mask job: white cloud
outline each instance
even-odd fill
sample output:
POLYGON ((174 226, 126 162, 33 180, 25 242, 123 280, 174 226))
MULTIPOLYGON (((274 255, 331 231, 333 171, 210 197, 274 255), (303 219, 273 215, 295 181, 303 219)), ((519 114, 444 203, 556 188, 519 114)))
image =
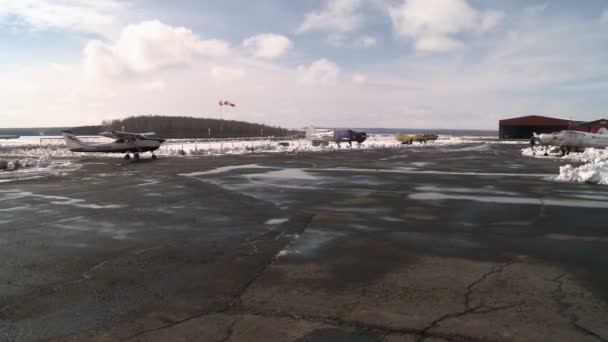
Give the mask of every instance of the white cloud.
POLYGON ((8 20, 13 24, 25 25, 35 30, 60 29, 66 29, 81 32, 98 34, 104 36, 108 36, 115 32, 120 25, 118 21, 119 15, 127 10, 128 6, 127 2, 116 0, 93 1, 87 0, 0 0, 0 22, 8 20), (19 21, 15 22, 16 17, 19 21))
POLYGON ((358 73, 354 73, 352 76, 352 81, 354 84, 361 85, 366 83, 367 82, 367 78, 364 74, 358 73))
POLYGON ((367 35, 362 35, 356 40, 355 45, 356 47, 365 48, 369 48, 374 47, 377 43, 377 38, 373 36, 367 35))
POLYGON ((203 40, 191 31, 182 27, 174 27, 164 24, 157 20, 126 26, 121 32, 117 41, 109 44, 98 40, 90 41, 84 49, 85 61, 85 70, 88 78, 118 77, 128 74, 151 72, 170 67, 185 65, 191 62, 194 58, 207 57, 218 57, 226 55, 230 50, 228 42, 217 40, 203 40))
POLYGON ((608 9, 604 9, 600 17, 600 20, 602 24, 608 24, 608 9))
POLYGON ((415 46, 416 50, 420 51, 429 52, 447 52, 456 50, 460 49, 464 46, 460 41, 444 36, 438 35, 434 36, 432 35, 419 37, 416 41, 415 46))
POLYGON ((236 80, 241 78, 245 75, 245 71, 243 68, 233 67, 219 66, 215 66, 210 69, 210 75, 212 79, 219 81, 229 81, 236 80))
POLYGON ((493 11, 480 11, 470 6, 466 0, 406 0, 401 6, 393 7, 389 10, 396 36, 412 39, 418 51, 441 52, 450 51, 462 47, 462 43, 452 36, 463 33, 481 33, 492 29, 497 26, 504 16, 503 12, 493 11))
POLYGON ((166 84, 164 81, 160 80, 153 80, 155 81, 147 82, 143 83, 139 85, 139 89, 145 90, 148 91, 160 91, 165 89, 166 88, 166 84))
MULTIPOLYGON (((471 58, 450 55, 435 59, 423 54, 395 55, 401 50, 377 50, 375 62, 356 65, 356 70, 338 66, 342 60, 309 60, 298 68, 241 55, 242 49, 234 49, 223 58, 208 57, 191 46, 206 45, 192 42, 205 40, 192 33, 192 40, 170 25, 159 31, 168 33, 147 35, 137 30, 133 44, 117 32, 113 39, 91 42, 85 51, 87 63, 103 76, 113 75, 120 78, 87 82, 82 79, 82 65, 41 55, 41 64, 22 66, 5 66, 0 79, 0 101, 6 109, 5 126, 35 126, 95 124, 104 119, 124 117, 124 113, 136 114, 199 115, 217 117, 217 100, 224 98, 238 103, 240 110, 230 111, 231 118, 294 127, 303 127, 307 125, 368 127, 380 124, 389 127, 408 127, 495 128, 498 117, 521 112, 556 115, 567 113, 580 120, 593 119, 608 105, 608 98, 589 89, 601 89, 608 74, 608 50, 599 42, 607 40, 608 30, 599 30, 599 12, 592 21, 584 16, 553 17, 549 12, 531 16, 520 10, 520 15, 505 23, 504 28, 471 47, 471 58), (138 77, 121 77, 131 73, 138 77)), ((474 24, 436 25, 433 17, 411 35, 404 35, 418 51, 450 51, 463 48, 463 43, 496 25, 500 15, 474 10, 474 24)), ((343 46, 353 48, 362 34, 370 32, 382 42, 386 37, 372 31, 350 32, 327 32, 343 36, 343 46)), ((228 51, 227 42, 207 41, 209 46, 225 46, 228 51)), ((390 0, 401 5, 404 0, 390 0)))
POLYGON ((305 18, 297 30, 297 34, 311 31, 326 31, 349 32, 353 31, 359 28, 363 22, 363 18, 358 12, 362 2, 361 0, 328 0, 328 5, 322 12, 314 12, 306 14, 305 18))
POLYGON ((339 77, 340 69, 338 65, 326 59, 321 59, 314 62, 309 66, 299 66, 297 70, 297 83, 303 85, 325 85, 332 86, 336 85, 339 77))
POLYGON ((251 37, 243 41, 243 46, 247 49, 257 58, 265 58, 269 59, 278 57, 282 55, 293 46, 293 44, 290 39, 285 36, 277 34, 268 33, 266 34, 262 34, 251 37))

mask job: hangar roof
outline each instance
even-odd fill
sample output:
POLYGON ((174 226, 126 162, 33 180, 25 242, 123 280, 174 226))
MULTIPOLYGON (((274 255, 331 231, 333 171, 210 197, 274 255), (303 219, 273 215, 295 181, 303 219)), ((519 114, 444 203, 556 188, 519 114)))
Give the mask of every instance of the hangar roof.
POLYGON ((530 116, 526 116, 520 117, 501 120, 498 122, 502 126, 561 126, 568 127, 571 121, 562 119, 543 116, 532 115, 530 116))
POLYGON ((608 124, 608 120, 604 119, 599 119, 601 120, 597 120, 588 122, 583 122, 577 125, 577 127, 580 126, 591 126, 597 124, 603 125, 608 124))

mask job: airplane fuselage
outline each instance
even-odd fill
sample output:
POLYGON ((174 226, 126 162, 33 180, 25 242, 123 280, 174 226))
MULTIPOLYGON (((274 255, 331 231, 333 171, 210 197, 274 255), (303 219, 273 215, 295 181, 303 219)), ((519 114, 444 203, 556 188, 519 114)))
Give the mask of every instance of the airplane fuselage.
POLYGON ((76 152, 87 152, 110 153, 139 153, 155 151, 160 148, 163 139, 147 138, 145 140, 141 140, 95 144, 85 146, 71 147, 69 151, 76 152))
POLYGON ((558 133, 542 134, 537 137, 539 143, 544 146, 559 146, 563 148, 579 149, 584 148, 604 148, 608 147, 608 134, 598 134, 575 131, 563 131, 558 133))

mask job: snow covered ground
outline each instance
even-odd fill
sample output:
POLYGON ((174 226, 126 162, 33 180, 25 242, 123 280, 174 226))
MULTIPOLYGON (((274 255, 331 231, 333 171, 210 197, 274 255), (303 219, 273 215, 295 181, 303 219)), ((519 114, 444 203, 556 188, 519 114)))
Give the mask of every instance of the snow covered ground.
MULTIPOLYGON (((335 143, 331 143, 327 146, 313 146, 311 141, 304 139, 286 140, 287 146, 281 146, 279 140, 268 139, 232 140, 214 141, 206 139, 168 139, 155 154, 160 156, 171 157, 236 155, 250 153, 283 153, 316 152, 343 150, 363 150, 393 148, 419 149, 424 146, 434 146, 446 151, 460 151, 489 148, 490 144, 521 144, 523 142, 501 141, 493 137, 456 136, 440 136, 438 140, 429 142, 425 144, 402 145, 391 135, 370 135, 362 145, 355 144, 351 147, 343 143, 339 148, 335 143)), ((93 156, 89 153, 75 153, 68 150, 62 137, 38 136, 26 136, 13 140, 0 141, 0 183, 24 178, 35 178, 51 174, 59 174, 76 168, 70 161, 63 158, 89 158, 93 156)), ((81 137, 82 140, 94 143, 110 142, 111 139, 95 136, 91 137, 81 137)), ((124 154, 109 154, 97 153, 94 157, 122 159, 124 154)), ((146 158, 150 155, 145 153, 142 157, 146 158)))
POLYGON ((522 156, 541 158, 552 158, 577 163, 583 163, 583 165, 577 166, 570 164, 560 167, 559 174, 552 180, 564 182, 599 184, 608 185, 608 149, 587 148, 584 152, 574 152, 562 157, 560 153, 550 153, 550 155, 545 157, 543 152, 538 148, 527 148, 522 150, 522 156))
POLYGON ((67 161, 55 161, 46 157, 32 158, 7 159, 3 157, 0 157, 0 183, 5 183, 17 180, 41 178, 51 175, 60 175, 65 172, 77 169, 79 166, 67 161))
MULTIPOLYGON (((331 143, 327 146, 313 146, 311 141, 304 139, 286 140, 290 146, 279 146, 280 141, 269 139, 212 141, 205 139, 184 139, 178 140, 170 139, 155 153, 162 156, 170 156, 189 155, 194 156, 250 153, 254 151, 267 153, 280 152, 318 152, 342 149, 350 149, 349 145, 342 143, 340 149, 335 143, 331 143)), ((37 157, 41 156, 54 157, 76 157, 86 155, 82 153, 73 153, 67 150, 62 137, 37 137, 22 137, 18 139, 0 142, 0 146, 14 148, 0 150, 0 156, 16 156, 37 157)), ((437 141, 429 142, 428 145, 442 146, 447 145, 456 145, 468 143, 475 143, 496 144, 501 143, 514 144, 521 144, 521 142, 501 141, 492 137, 467 137, 441 136, 437 141)), ((354 143, 352 149, 372 149, 401 147, 400 142, 396 141, 393 135, 370 135, 367 140, 360 146, 354 143)), ((98 143, 111 141, 110 139, 99 137, 84 137, 83 140, 98 143)), ((416 143, 408 147, 420 146, 424 144, 416 143)), ((120 154, 106 156, 122 158, 120 154)))

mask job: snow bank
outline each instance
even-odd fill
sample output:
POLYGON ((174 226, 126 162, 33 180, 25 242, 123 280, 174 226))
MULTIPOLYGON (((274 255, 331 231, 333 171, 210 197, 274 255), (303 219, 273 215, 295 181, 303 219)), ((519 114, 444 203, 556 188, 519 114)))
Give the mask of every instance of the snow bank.
POLYGON ((525 148, 521 150, 522 156, 540 158, 561 158, 562 156, 561 152, 558 147, 552 147, 547 150, 543 147, 536 146, 538 147, 531 147, 525 148), (544 154, 547 153, 547 155, 544 154))
POLYGON ((550 148, 548 152, 548 156, 544 156, 545 152, 544 148, 539 147, 529 148, 522 149, 522 156, 541 158, 546 158, 548 157, 567 161, 584 163, 591 162, 598 162, 608 160, 608 149, 586 148, 584 152, 572 152, 568 155, 562 156, 561 151, 556 147, 550 148))
POLYGON ((565 166, 560 167, 560 174, 553 180, 563 182, 586 183, 608 185, 608 161, 600 161, 598 162, 590 162, 579 167, 575 167, 569 164, 565 166))
POLYGON ((562 160, 566 160, 574 162, 587 163, 577 167, 570 164, 560 167, 560 174, 553 179, 557 181, 580 183, 603 184, 608 184, 608 149, 587 148, 584 152, 574 153, 561 157, 562 160))
POLYGON ((49 167, 52 163, 50 160, 44 157, 36 159, 29 159, 31 158, 12 160, 0 159, 0 171, 12 171, 20 169, 29 168, 34 168, 49 167))
POLYGON ((554 177, 553 180, 561 182, 583 183, 596 184, 604 184, 608 185, 608 149, 587 148, 584 152, 573 152, 562 157, 561 152, 550 151, 549 156, 544 156, 544 150, 538 147, 536 148, 530 148, 522 149, 522 156, 541 158, 549 158, 567 161, 575 163, 584 163, 583 165, 577 166, 570 164, 560 167, 558 176, 554 177))
POLYGON ((584 152, 578 153, 571 153, 561 158, 561 159, 576 162, 584 162, 597 163, 608 160, 608 149, 587 148, 584 152))
POLYGON ((41 157, 36 159, 29 158, 21 159, 5 159, 4 157, 0 157, 0 183, 10 182, 20 180, 40 178, 52 175, 60 175, 67 171, 71 171, 75 170, 80 166, 72 164, 68 161, 53 161, 45 157, 41 157))
MULTIPOLYGON (((439 140, 427 142, 427 144, 417 143, 410 145, 403 145, 395 139, 394 135, 383 135, 376 134, 368 136, 367 140, 361 145, 354 143, 351 148, 347 143, 342 143, 340 148, 333 141, 327 146, 313 146, 311 141, 305 139, 287 140, 288 146, 279 146, 279 140, 265 139, 210 141, 206 139, 168 139, 155 154, 162 156, 210 156, 247 154, 252 152, 263 153, 275 153, 322 152, 343 150, 368 150, 390 148, 418 148, 428 146, 450 146, 473 143, 492 144, 512 144, 512 141, 503 141, 489 137, 475 137, 439 136, 439 140)), ((22 157, 37 158, 41 156, 49 157, 91 157, 90 153, 78 153, 70 152, 65 145, 62 137, 23 137, 10 143, 1 143, 0 155, 11 158, 22 157)), ((110 154, 96 153, 94 157, 122 158, 124 154, 110 154)), ((92 142, 107 142, 112 140, 96 137, 84 137, 83 139, 92 142)))

